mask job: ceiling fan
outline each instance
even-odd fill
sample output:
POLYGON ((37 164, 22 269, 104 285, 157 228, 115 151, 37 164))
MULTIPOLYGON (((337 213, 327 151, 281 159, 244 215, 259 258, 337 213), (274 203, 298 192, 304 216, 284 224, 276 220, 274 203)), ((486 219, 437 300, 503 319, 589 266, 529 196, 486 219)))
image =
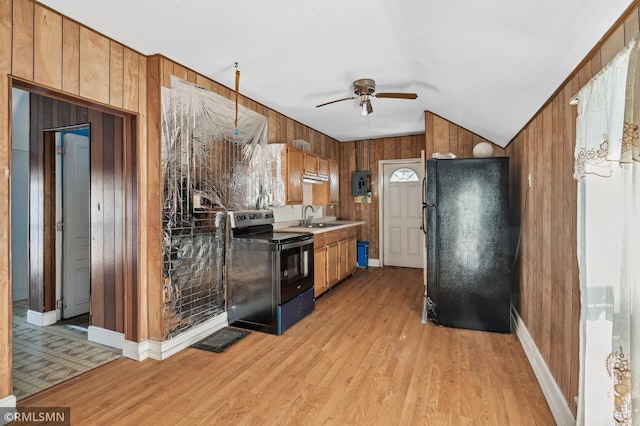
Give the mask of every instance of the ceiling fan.
POLYGON ((330 104, 347 100, 360 99, 360 106, 362 109, 362 115, 365 116, 372 113, 373 110, 370 99, 371 97, 382 98, 416 99, 418 94, 412 93, 393 93, 395 92, 379 93, 375 94, 375 80, 367 78, 359 79, 353 82, 353 89, 356 96, 353 96, 332 101, 315 106, 318 107, 322 107, 330 104))

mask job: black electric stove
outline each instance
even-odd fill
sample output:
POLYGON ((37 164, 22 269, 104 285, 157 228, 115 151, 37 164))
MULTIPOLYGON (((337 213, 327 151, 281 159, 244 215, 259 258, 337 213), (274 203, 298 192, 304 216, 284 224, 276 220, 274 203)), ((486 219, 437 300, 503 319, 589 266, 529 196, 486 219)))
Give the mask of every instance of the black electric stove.
POLYGON ((313 233, 301 233, 273 232, 274 215, 270 209, 259 211, 229 211, 229 249, 228 258, 229 263, 228 276, 228 317, 231 325, 277 334, 281 334, 288 328, 314 310, 313 278, 314 274, 313 253, 313 233))

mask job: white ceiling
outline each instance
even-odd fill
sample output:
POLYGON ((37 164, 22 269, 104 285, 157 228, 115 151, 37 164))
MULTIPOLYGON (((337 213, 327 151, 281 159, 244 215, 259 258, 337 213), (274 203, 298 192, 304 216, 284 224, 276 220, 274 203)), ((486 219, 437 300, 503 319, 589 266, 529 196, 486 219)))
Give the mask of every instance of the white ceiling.
POLYGON ((422 133, 424 129, 424 111, 431 111, 503 147, 515 136, 629 6, 633 0, 539 0, 535 1, 487 0, 479 2, 456 0, 335 0, 310 1, 290 0, 102 0, 38 0, 44 4, 144 54, 160 53, 231 88, 235 86, 234 62, 238 62, 241 73, 240 93, 340 141, 422 133), (352 82, 359 78, 374 78, 379 92, 413 92, 418 94, 418 100, 372 99, 374 113, 366 117, 361 116, 357 100, 346 101, 318 108, 314 105, 353 95, 352 82))

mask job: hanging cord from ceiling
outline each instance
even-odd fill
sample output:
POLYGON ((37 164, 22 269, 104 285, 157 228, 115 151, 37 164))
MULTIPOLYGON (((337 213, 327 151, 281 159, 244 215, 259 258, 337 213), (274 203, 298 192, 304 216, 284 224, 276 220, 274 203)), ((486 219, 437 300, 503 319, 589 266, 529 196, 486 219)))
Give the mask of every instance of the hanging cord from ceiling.
POLYGON ((235 73, 235 125, 234 132, 236 135, 239 133, 238 126, 238 112, 239 94, 239 90, 240 72, 238 68, 238 61, 237 63, 236 61, 234 66, 236 70, 235 73))

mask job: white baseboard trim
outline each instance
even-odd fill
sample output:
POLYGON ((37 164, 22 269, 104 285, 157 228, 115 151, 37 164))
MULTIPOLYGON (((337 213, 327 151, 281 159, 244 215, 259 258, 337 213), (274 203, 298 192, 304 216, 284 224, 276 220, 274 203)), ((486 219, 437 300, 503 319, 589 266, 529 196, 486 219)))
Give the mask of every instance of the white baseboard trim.
POLYGON ((532 338, 514 306, 511 306, 512 325, 513 323, 517 335, 539 383, 557 425, 562 426, 571 426, 575 425, 575 419, 563 394, 532 338))
POLYGON ((99 327, 93 326, 88 326, 88 340, 94 342, 108 346, 118 349, 123 349, 124 340, 124 333, 117 332, 99 327))
POLYGON ((380 263, 379 259, 375 259, 369 258, 368 261, 368 266, 373 267, 380 267, 380 263))
POLYGON ((17 400, 15 396, 14 395, 10 395, 0 399, 0 407, 5 408, 15 408, 16 406, 17 400))
POLYGON ((143 361, 149 357, 149 341, 137 342, 126 340, 123 343, 123 356, 138 361, 143 361))
POLYGON ((123 354, 125 357, 141 361, 147 358, 158 360, 163 360, 190 346, 203 338, 228 325, 228 320, 227 313, 225 312, 213 318, 166 341, 162 341, 148 340, 140 343, 129 341, 124 341, 123 350, 123 354))
POLYGON ((27 323, 43 327, 57 323, 57 314, 56 310, 44 312, 44 313, 31 310, 27 310, 27 323))

